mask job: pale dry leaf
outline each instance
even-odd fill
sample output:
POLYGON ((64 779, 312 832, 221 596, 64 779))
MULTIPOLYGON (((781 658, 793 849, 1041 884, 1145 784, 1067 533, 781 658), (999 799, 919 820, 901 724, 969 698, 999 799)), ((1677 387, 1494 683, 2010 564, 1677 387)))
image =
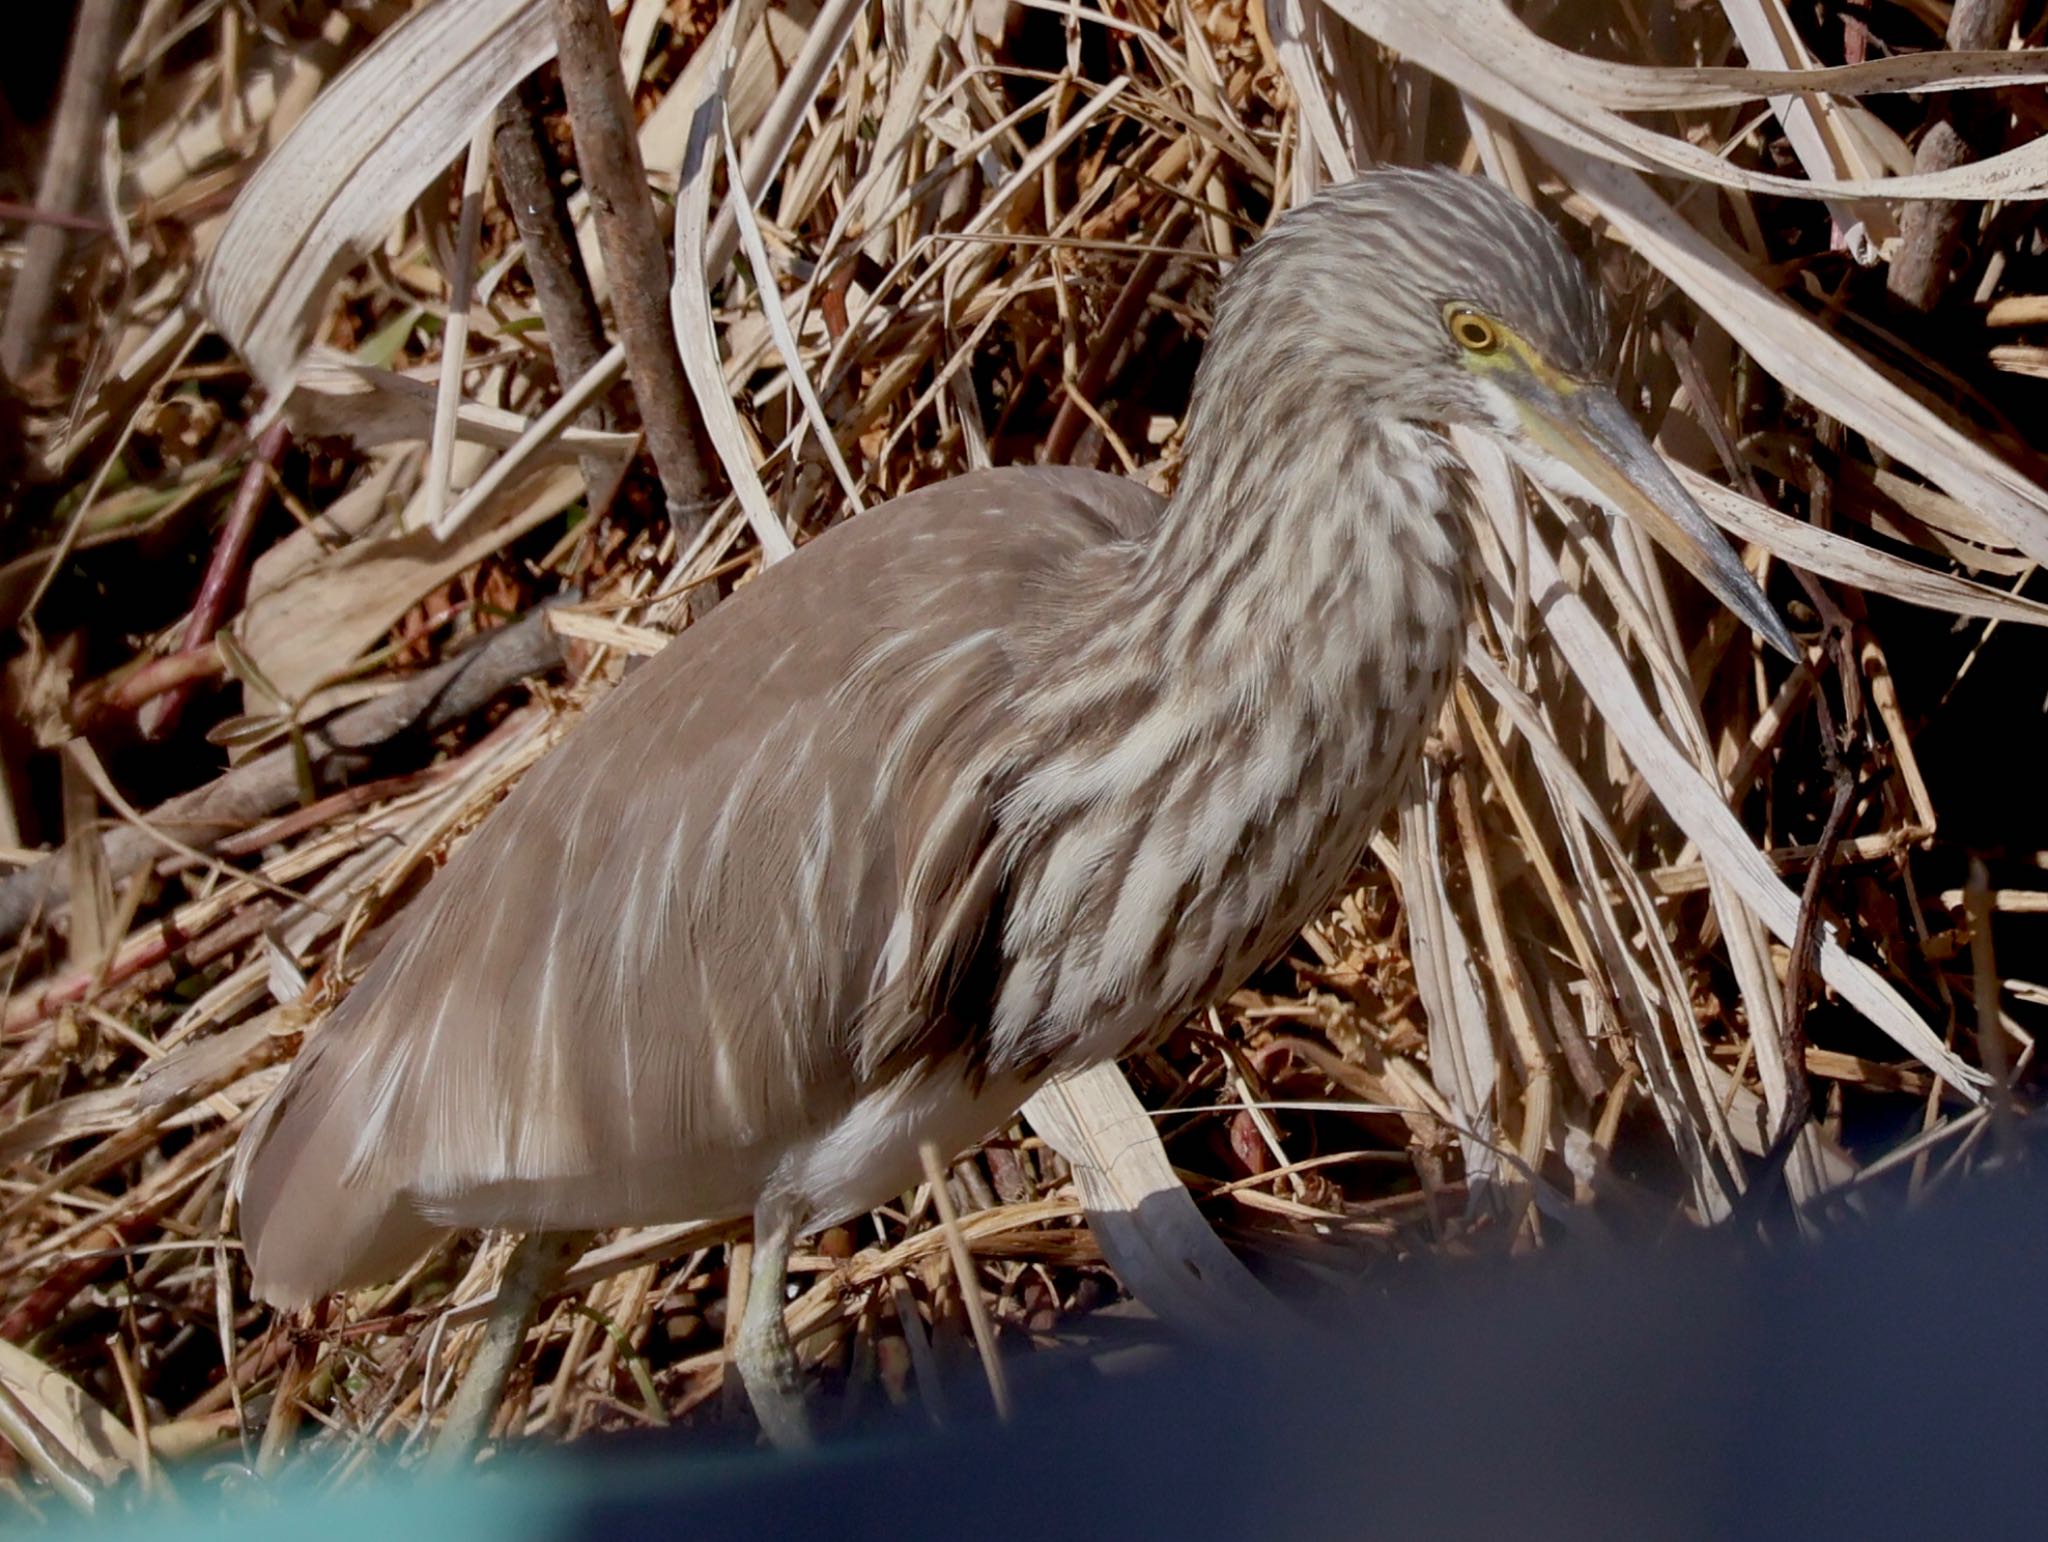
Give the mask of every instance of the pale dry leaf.
MULTIPOLYGON (((285 417, 301 435, 350 438, 360 449, 427 440, 431 437, 436 403, 434 386, 422 378, 357 362, 334 350, 316 347, 307 351, 285 406, 285 417)), ((530 455, 535 464, 558 463, 592 455, 621 462, 637 449, 638 435, 571 426, 537 444, 530 455)), ((513 411, 474 400, 462 400, 454 427, 462 441, 508 450, 534 429, 534 422, 513 411)))
MULTIPOLYGON (((291 129, 333 73, 355 24, 345 8, 335 8, 323 21, 318 39, 287 46, 265 44, 236 76, 230 98, 242 130, 259 132, 265 144, 275 144, 291 129)), ((129 201, 173 202, 217 164, 238 152, 239 142, 218 93, 201 100, 138 144, 130 156, 120 189, 129 201)), ((198 234, 202 250, 209 241, 203 230, 198 234)))
POLYGON ((1153 1121, 1114 1063, 1055 1077, 1035 1094, 1022 1110, 1034 1129, 1069 1163, 1092 1230, 1118 1277, 1134 1296, 1170 1326, 1201 1337, 1233 1339, 1282 1326, 1285 1308, 1217 1238, 1169 1161, 1153 1121))
POLYGON ((2007 620, 2028 625, 2048 625, 2048 604, 1936 570, 1793 518, 1680 464, 1673 468, 1700 505, 1724 529, 1813 574, 1919 606, 1959 615, 2007 620))
POLYGON ((133 1431, 76 1383, 21 1347, 0 1339, 0 1382, 31 1412, 41 1426, 81 1468, 102 1484, 111 1484, 135 1464, 138 1453, 133 1431))
MULTIPOLYGON (((369 456, 370 463, 355 484, 321 510, 310 521, 291 531, 257 557, 252 565, 243 605, 256 603, 333 552, 364 535, 397 510, 402 501, 397 490, 402 480, 415 468, 421 455, 417 444, 407 448, 383 450, 369 456)), ((260 703, 244 709, 257 711, 260 703)))
POLYGON ((802 354, 786 314, 773 266, 758 227, 728 124, 722 138, 730 191, 727 207, 737 211, 740 239, 753 273, 763 312, 809 424, 840 483, 849 514, 860 512, 864 506, 855 478, 841 452, 833 424, 827 416, 804 365, 802 354))
POLYGON ((1701 236, 1639 177, 1620 167, 1538 136, 1536 147, 1644 259, 1679 287, 1784 386, 1927 476, 1995 528, 2003 541, 2038 561, 2048 561, 2048 493, 1881 374, 1855 351, 1765 287, 1716 245, 1701 236))
MULTIPOLYGON (((1912 154, 1862 106, 1828 92, 1773 93, 1770 105, 1809 178, 1818 180, 1869 179, 1873 173, 1873 146, 1882 143, 1888 172, 1911 172, 1912 154)), ((1752 64, 1789 71, 1810 71, 1814 61, 1779 0, 1720 0, 1723 9, 1752 64)), ((1873 199, 1830 201, 1830 211, 1845 243, 1861 263, 1871 264, 1898 239, 1898 219, 1888 205, 1873 199)))
POLYGON ((1596 75, 1567 51, 1540 38, 1498 0, 1320 0, 1335 13, 1378 42, 1474 96, 1529 131, 1552 139, 1580 154, 1641 172, 1675 172, 1696 180, 1754 192, 1837 199, 1883 198, 2028 199, 2048 197, 2048 140, 2039 140, 1947 171, 1894 176, 1801 179, 1750 170, 1679 137, 1644 129, 1602 102, 1596 75))
POLYGON ((1500 1176, 1501 1162, 1495 1139, 1494 1099, 1498 1075, 1494 1027, 1467 936, 1445 887, 1446 862, 1437 819, 1440 796, 1437 768, 1428 762, 1398 810, 1401 835, 1398 863, 1384 843, 1378 848, 1381 858, 1399 873, 1416 983, 1428 1022, 1431 1079, 1454 1114, 1466 1175, 1474 1191, 1500 1176))
POLYGON ((701 47, 719 66, 707 72, 695 112, 676 205, 675 243, 676 270, 670 298, 672 323, 684 370, 702 415, 702 423, 768 563, 780 560, 796 549, 762 486, 749 441, 725 382, 708 286, 712 258, 706 243, 715 144, 720 132, 722 103, 731 78, 735 39, 760 9, 759 0, 739 0, 723 15, 701 47))
MULTIPOLYGON (((1467 639, 1466 666, 1478 685, 1499 704, 1510 726, 1525 737, 1587 906, 1585 912, 1625 1017, 1647 1089, 1692 1183, 1697 1211, 1709 1219, 1726 1218, 1731 1208, 1726 1186, 1710 1160, 1709 1143, 1731 1173, 1741 1170, 1734 1140, 1705 1077, 1709 1056, 1690 1002, 1688 982, 1656 906, 1610 821, 1608 808, 1594 795, 1541 708, 1498 668, 1475 633, 1467 639), (1691 1096, 1667 1048, 1667 1035, 1678 1043, 1693 1091, 1691 1096), (1596 849, 1608 858, 1604 869, 1596 859, 1596 849)), ((1493 524, 1482 518, 1474 523, 1487 580, 1480 589, 1499 636, 1514 636, 1515 570, 1493 524)), ((1481 506, 1498 525, 1519 524, 1525 514, 1505 460, 1497 456, 1474 465, 1474 487, 1481 506)))
MULTIPOLYGON (((1774 871, 1711 784, 1679 751, 1644 701, 1616 645, 1580 595, 1566 585, 1546 544, 1531 532, 1525 543, 1532 596, 1553 640, 1669 816, 1698 845, 1702 859, 1727 879, 1774 936, 1789 946, 1797 926, 1799 898, 1774 871)), ((1952 1052, 1886 979, 1842 948, 1831 927, 1822 927, 1818 964, 1824 981, 1881 1030, 1972 1103, 1981 1100, 1984 1076, 1952 1052)), ((1461 433, 1458 448, 1470 464, 1497 463, 1502 454, 1489 443, 1461 433)), ((1519 531, 1500 530, 1503 541, 1518 538, 1519 531)))
POLYGON ((199 300, 208 318, 275 394, 288 386, 337 277, 387 234, 429 184, 450 163, 509 88, 554 55, 553 32, 544 0, 434 0, 381 35, 326 88, 240 191, 200 280, 199 300))
POLYGON ((1903 93, 1939 93, 2048 82, 2048 49, 2019 49, 2008 51, 1934 51, 1867 60, 1862 63, 1804 69, 1769 69, 1728 66, 1645 65, 1619 60, 1585 58, 1562 50, 1548 56, 1551 64, 1575 81, 1594 100, 1615 111, 1660 111, 1738 105, 1762 98, 1795 93, 1818 93, 1841 97, 1903 93))
MULTIPOLYGON (((781 86, 786 62, 800 53, 816 19, 816 8, 808 3, 796 3, 765 10, 755 28, 739 41, 739 52, 724 99, 737 133, 743 138, 767 115, 781 86)), ((693 51, 681 76, 659 99, 638 133, 643 159, 653 180, 676 179, 686 156, 692 119, 703 90, 704 76, 715 60, 712 52, 700 46, 693 51)))
POLYGON ((558 636, 582 641, 619 651, 630 657, 649 657, 663 650, 671 640, 670 634, 652 628, 633 625, 609 616, 557 605, 547 612, 548 625, 558 636))
POLYGON ((471 521, 445 541, 425 530, 377 536, 324 556, 252 603, 239 615, 233 632, 237 642, 287 700, 299 700, 318 685, 341 674, 363 651, 383 638, 408 609, 440 585, 570 506, 584 491, 580 472, 573 465, 553 468, 515 484, 490 512, 497 517, 471 521))
MULTIPOLYGON (((742 157, 745 187, 757 198, 786 168, 787 158, 807 115, 814 111, 818 94, 843 53, 853 26, 866 8, 866 0, 827 0, 808 29, 804 46, 759 124, 748 134, 742 157)), ((730 200, 720 210, 706 243, 705 276, 708 282, 720 279, 737 248, 736 206, 730 200)), ((738 68, 729 64, 729 77, 720 94, 720 112, 729 112, 738 68)), ((737 114, 731 114, 734 124, 745 123, 737 114)), ((749 27, 740 37, 750 37, 755 28, 749 27)))

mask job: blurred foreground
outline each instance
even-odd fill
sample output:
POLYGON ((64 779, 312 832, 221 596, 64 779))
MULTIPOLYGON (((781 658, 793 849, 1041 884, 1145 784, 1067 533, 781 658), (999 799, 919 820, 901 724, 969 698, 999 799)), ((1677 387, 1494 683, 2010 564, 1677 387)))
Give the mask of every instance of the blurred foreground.
POLYGON ((2048 1327, 2036 1307, 2048 1266, 2048 1178, 2036 1167, 1988 1177, 1919 1211, 1848 1224, 1820 1245, 1737 1246, 1728 1234, 1686 1236, 1658 1249, 1589 1248, 1406 1281, 1319 1344, 1254 1358, 1191 1349, 1122 1356, 1084 1349, 1018 1359, 1020 1418, 1007 1428, 977 1416, 935 1432, 911 1409, 803 1458, 717 1448, 675 1434, 617 1439, 566 1451, 511 1450, 467 1482, 421 1486, 397 1476, 340 1495, 312 1485, 150 1513, 78 1534, 174 1542, 205 1537, 565 1539, 687 1535, 795 1538, 1018 1536, 1957 1536, 2016 1530, 2037 1517, 2034 1477, 2048 1430, 2048 1327))

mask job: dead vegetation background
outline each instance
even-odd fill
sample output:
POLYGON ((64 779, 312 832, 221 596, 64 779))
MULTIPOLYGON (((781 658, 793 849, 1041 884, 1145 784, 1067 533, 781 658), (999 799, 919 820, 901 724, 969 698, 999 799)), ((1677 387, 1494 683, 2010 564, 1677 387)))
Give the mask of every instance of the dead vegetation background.
MULTIPOLYGON (((2035 1095, 2044 851, 2041 415, 2048 349, 2042 230, 2040 7, 1942 0, 1585 5, 1217 0, 791 0, 726 16, 689 0, 632 0, 614 23, 657 219, 679 251, 675 412, 622 384, 607 329, 640 326, 614 302, 553 64, 492 107, 547 50, 549 7, 526 0, 81 0, 70 74, 56 80, 68 16, 5 65, 5 529, 0 914, 0 1486, 21 1511, 105 1504, 181 1470, 225 1480, 293 1458, 342 1482, 419 1436, 461 1359, 500 1251, 455 1238, 397 1283, 288 1324, 253 1306, 222 1217, 226 1163, 240 1124, 446 851, 625 668, 771 559, 853 511, 978 464, 1067 460, 1170 486, 1215 279, 1279 211, 1353 164, 1432 160, 1485 170, 1553 212, 1615 297, 1620 382, 1814 647, 1799 671, 1763 655, 1637 546, 1483 474, 1480 622, 1426 780, 1337 909, 1251 987, 1124 1069, 1158 1130, 1130 1170, 1075 1174, 1026 1121, 953 1168, 953 1199, 1004 1342, 1074 1341, 1122 1290, 1102 1255, 1163 1171, 1262 1278, 1297 1294, 1354 1293, 1412 1264, 1719 1223, 1782 1183, 1809 1227, 1959 1181, 2035 1095)), ((603 1239, 537 1333, 504 1427, 554 1441, 630 1425, 727 1422, 724 1298, 745 1251, 727 1226, 682 1226, 603 1239)), ((916 1193, 801 1257, 793 1324, 846 1403, 939 1397, 947 1362, 973 1356, 929 1193, 916 1193)), ((1118 1084, 1067 1108, 1070 1157, 1113 1118, 1118 1084)), ((1171 1301, 1126 1278, 1165 1317, 1224 1322, 1246 1300, 1171 1301)))

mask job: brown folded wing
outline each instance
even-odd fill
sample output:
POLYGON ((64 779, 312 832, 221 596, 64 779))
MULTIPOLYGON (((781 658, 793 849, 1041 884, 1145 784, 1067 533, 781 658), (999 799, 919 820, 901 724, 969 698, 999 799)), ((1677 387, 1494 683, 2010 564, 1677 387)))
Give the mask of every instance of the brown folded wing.
POLYGON ((987 853, 954 784, 1003 729, 1018 681, 1011 639, 1028 606, 1058 603, 1059 576, 1082 555, 1143 531, 1159 503, 1135 484, 1090 473, 1032 470, 960 477, 846 523, 754 582, 614 690, 457 850, 249 1130, 238 1170, 243 1232, 261 1293, 288 1303, 393 1274, 442 1226, 571 1229, 743 1213, 787 1144, 841 1116, 869 1078, 900 1064, 902 1045, 941 1054, 976 1025, 905 1023, 885 1002, 923 1000, 927 992, 887 989, 917 949, 986 936, 987 853))

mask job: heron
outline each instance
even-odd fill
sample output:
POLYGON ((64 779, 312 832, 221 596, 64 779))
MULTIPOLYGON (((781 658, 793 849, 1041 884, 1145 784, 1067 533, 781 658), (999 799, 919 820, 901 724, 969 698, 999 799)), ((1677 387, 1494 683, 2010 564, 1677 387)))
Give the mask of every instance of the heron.
POLYGON ((1018 467, 961 474, 836 525, 748 583, 607 694, 457 847, 241 1137, 233 1183, 255 1293, 282 1308, 394 1277, 451 1228, 522 1232, 486 1338, 440 1436, 459 1452, 480 1440, 532 1314, 585 1234, 608 1227, 751 1216, 755 1251, 733 1358, 765 1434, 801 1445, 811 1429, 783 1311, 792 1242, 913 1188, 923 1142, 960 1152, 1009 1120, 1047 1077, 1133 1051, 1240 985, 1332 900, 1415 765, 1455 675, 1468 603, 1469 475, 1447 437, 1455 425, 1492 437, 1533 480, 1637 522, 1772 647, 1798 655, 1771 603, 1607 386, 1600 291, 1545 217, 1485 180, 1440 169, 1374 170, 1305 200, 1273 222, 1224 279, 1187 411, 1184 458, 1172 496, 1083 468, 1018 467))

